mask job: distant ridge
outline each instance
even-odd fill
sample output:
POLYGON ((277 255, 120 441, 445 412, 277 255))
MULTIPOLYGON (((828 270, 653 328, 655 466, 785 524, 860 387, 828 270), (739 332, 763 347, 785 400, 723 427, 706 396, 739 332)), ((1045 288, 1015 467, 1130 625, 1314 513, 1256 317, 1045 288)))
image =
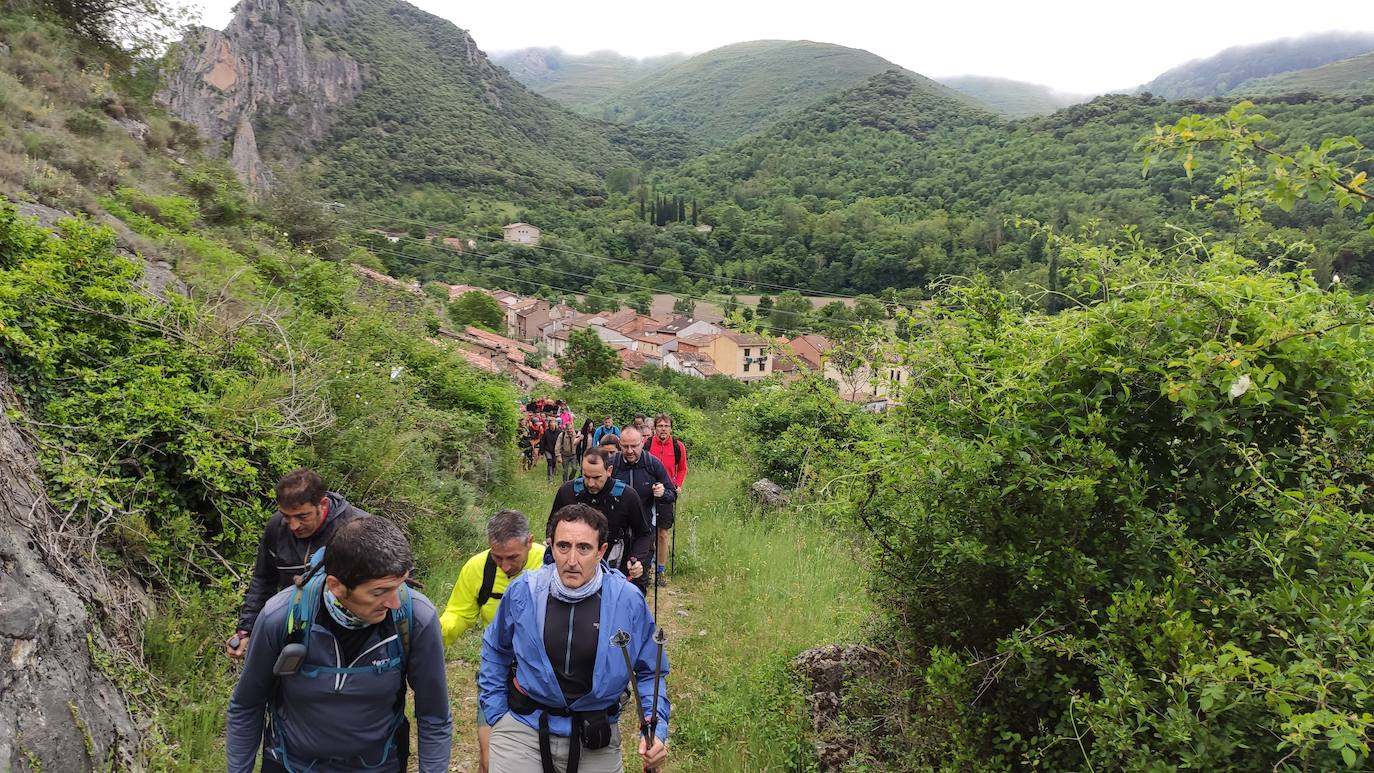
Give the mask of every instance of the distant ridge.
POLYGON ((836 45, 806 41, 764 40, 739 43, 708 51, 636 81, 601 103, 599 117, 633 125, 678 129, 713 145, 721 145, 761 128, 788 113, 814 103, 818 99, 897 66, 869 52, 836 45))
POLYGON ((1312 93, 1339 96, 1374 95, 1374 51, 1314 68, 1295 71, 1248 82, 1229 93, 1236 96, 1255 97, 1312 93))
POLYGON ((1078 95, 1059 92, 1047 86, 1003 78, 968 75, 936 79, 941 83, 969 96, 1000 114, 1013 119, 1038 115, 1047 115, 1063 107, 1088 101, 1090 95, 1078 95))
POLYGON ((532 90, 580 112, 589 112, 594 104, 609 97, 632 82, 687 59, 687 54, 676 53, 636 60, 612 51, 599 51, 581 55, 569 54, 558 48, 531 47, 514 51, 491 54, 492 61, 508 70, 512 76, 532 90))
POLYGON ((1330 32, 1314 35, 1276 40, 1254 45, 1229 48, 1213 56, 1191 61, 1167 71, 1141 87, 1142 91, 1170 99, 1197 98, 1221 95, 1241 90, 1248 82, 1288 72, 1308 69, 1374 51, 1374 32, 1330 32))

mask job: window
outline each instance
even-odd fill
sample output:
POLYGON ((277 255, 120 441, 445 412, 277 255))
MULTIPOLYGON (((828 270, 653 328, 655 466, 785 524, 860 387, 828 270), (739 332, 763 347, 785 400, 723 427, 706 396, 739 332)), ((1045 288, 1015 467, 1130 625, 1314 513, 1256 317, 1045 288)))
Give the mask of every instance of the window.
POLYGON ((744 348, 744 356, 747 360, 750 356, 752 351, 748 348, 744 348))
POLYGON ((750 358, 746 356, 744 360, 743 367, 743 372, 748 373, 750 369, 750 358))

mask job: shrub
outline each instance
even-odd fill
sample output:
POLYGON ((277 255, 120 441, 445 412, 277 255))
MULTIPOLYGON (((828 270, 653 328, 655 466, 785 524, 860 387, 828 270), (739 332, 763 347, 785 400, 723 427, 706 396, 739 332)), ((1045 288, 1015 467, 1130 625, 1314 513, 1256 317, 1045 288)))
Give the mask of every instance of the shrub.
POLYGON ((103 133, 107 121, 103 116, 88 110, 83 110, 72 115, 65 119, 64 126, 70 131, 75 134, 87 136, 96 136, 103 133))
POLYGON ((678 396, 666 389, 623 379, 613 379, 599 384, 582 394, 580 409, 598 425, 602 417, 610 414, 618 426, 623 426, 640 413, 652 420, 659 413, 668 413, 674 418, 674 434, 692 453, 706 453, 708 446, 714 445, 715 437, 708 441, 708 428, 701 413, 684 405, 678 396))
POLYGON ((1086 265, 1075 295, 1106 300, 1049 317, 1019 313, 1020 304, 985 286, 949 291, 929 333, 903 348, 914 377, 879 437, 861 446, 862 476, 854 486, 855 513, 879 545, 877 584, 935 705, 973 707, 950 721, 950 734, 980 751, 1040 767, 1259 769, 1290 766, 1323 769, 1366 764, 1371 727, 1366 686, 1374 677, 1371 503, 1370 404, 1374 357, 1366 303, 1342 290, 1323 292, 1309 274, 1265 270, 1212 244, 1207 262, 1191 255, 1179 260, 1063 241, 1086 265))
POLYGON ((790 385, 769 384, 732 403, 728 411, 729 425, 738 431, 747 454, 746 459, 757 475, 769 478, 783 486, 798 486, 807 476, 807 471, 828 465, 829 460, 841 456, 858 442, 870 436, 873 430, 873 421, 856 406, 841 399, 836 392, 813 375, 790 385))

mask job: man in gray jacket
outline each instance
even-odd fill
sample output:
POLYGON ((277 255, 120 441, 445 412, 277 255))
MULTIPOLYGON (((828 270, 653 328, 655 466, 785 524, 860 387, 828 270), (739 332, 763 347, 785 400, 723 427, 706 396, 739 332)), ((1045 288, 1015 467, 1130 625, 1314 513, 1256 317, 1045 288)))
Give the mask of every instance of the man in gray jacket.
POLYGON ((279 591, 292 585, 294 578, 302 573, 311 554, 328 543, 334 532, 340 525, 367 513, 353 506, 340 494, 326 490, 324 482, 318 474, 308 469, 298 469, 284 476, 276 485, 277 512, 269 520, 261 537, 253 572, 238 619, 235 634, 226 641, 226 651, 232 658, 241 658, 246 652, 255 621, 267 600, 279 591))
POLYGON ((301 584, 274 595, 259 615, 242 674, 232 696, 227 715, 227 773, 252 773, 260 744, 263 750, 263 773, 310 771, 314 773, 399 773, 408 769, 409 726, 405 715, 406 683, 413 689, 420 773, 448 773, 451 753, 452 723, 447 693, 441 625, 432 602, 405 583, 413 567, 411 549, 399 527, 382 517, 358 517, 338 529, 325 553, 322 570, 312 571, 301 584))

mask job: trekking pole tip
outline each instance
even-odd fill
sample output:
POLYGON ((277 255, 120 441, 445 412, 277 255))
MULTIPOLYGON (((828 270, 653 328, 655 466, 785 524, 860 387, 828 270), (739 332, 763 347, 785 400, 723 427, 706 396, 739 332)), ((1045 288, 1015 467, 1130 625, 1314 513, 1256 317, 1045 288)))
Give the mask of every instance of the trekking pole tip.
POLYGON ((624 648, 628 645, 631 639, 630 634, 624 630, 619 630, 611 637, 611 643, 617 647, 624 648))
POLYGON ((660 627, 656 631, 654 640, 657 644, 662 645, 666 643, 667 637, 666 631, 660 627))

